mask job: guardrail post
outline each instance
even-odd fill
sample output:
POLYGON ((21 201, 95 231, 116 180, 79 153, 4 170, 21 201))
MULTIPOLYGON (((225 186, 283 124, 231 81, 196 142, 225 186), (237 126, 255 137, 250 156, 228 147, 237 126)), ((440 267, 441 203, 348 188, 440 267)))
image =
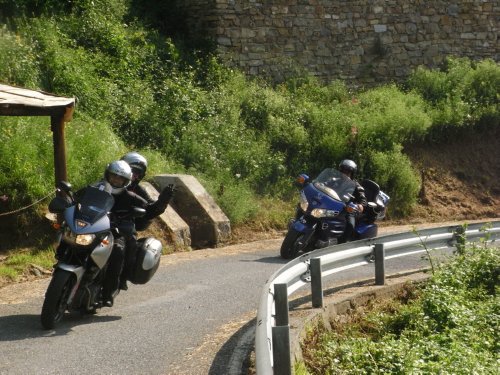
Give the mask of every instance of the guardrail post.
POLYGON ((375 285, 385 285, 385 255, 384 244, 375 244, 374 250, 375 258, 375 285))
POLYGON ((312 302, 312 306, 315 308, 323 307, 323 296, 322 275, 321 258, 311 258, 310 261, 311 288, 312 302))
POLYGON ((289 304, 288 300, 287 283, 279 284, 274 284, 274 289, 275 311, 276 314, 275 318, 276 322, 276 326, 285 326, 289 324, 289 304))
POLYGON ((276 326, 272 327, 273 367, 273 373, 276 375, 291 375, 290 335, 289 328, 289 309, 287 283, 281 283, 279 284, 274 284, 275 318, 276 326))
POLYGON ((272 327, 273 358, 273 375, 292 375, 291 366, 290 341, 289 332, 289 325, 285 326, 278 326, 272 327))

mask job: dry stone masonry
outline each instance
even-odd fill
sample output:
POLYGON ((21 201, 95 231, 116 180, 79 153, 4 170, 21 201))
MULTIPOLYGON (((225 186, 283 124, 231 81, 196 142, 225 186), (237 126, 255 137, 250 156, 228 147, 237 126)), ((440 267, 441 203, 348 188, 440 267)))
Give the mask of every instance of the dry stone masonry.
POLYGON ((177 2, 184 12, 189 29, 195 37, 206 36, 216 42, 218 52, 224 60, 251 75, 264 75, 278 81, 293 73, 307 71, 324 81, 339 79, 367 84, 383 81, 398 81, 404 79, 412 69, 420 65, 433 68, 439 66, 446 56, 465 56, 475 59, 489 58, 499 61, 498 29, 500 22, 500 2, 496 0, 460 0, 454 1, 424 0, 239 0, 186 0, 177 2))

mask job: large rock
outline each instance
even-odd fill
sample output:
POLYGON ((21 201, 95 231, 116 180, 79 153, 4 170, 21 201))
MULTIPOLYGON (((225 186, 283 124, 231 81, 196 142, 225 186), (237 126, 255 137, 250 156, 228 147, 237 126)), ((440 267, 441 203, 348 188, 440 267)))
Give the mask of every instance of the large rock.
POLYGON ((190 175, 172 174, 154 175, 154 182, 160 187, 160 191, 169 184, 174 184, 176 187, 176 191, 172 200, 171 205, 180 216, 190 227, 191 239, 191 246, 194 248, 216 247, 228 240, 231 234, 230 222, 227 217, 196 178, 190 175))

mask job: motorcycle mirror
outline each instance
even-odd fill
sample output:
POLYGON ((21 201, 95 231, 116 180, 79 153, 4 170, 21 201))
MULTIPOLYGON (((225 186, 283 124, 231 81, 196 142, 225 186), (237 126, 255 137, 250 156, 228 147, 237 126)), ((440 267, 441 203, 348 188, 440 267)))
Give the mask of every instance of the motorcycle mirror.
POLYGON ((301 174, 297 177, 296 181, 299 185, 303 185, 309 181, 309 176, 306 174, 301 174))
POLYGON ((68 193, 72 190, 72 186, 69 182, 65 181, 59 181, 56 187, 62 191, 66 193, 68 193))
POLYGON ((54 197, 56 198, 52 199, 48 206, 49 212, 59 214, 63 212, 70 204, 67 200, 61 197, 54 197))

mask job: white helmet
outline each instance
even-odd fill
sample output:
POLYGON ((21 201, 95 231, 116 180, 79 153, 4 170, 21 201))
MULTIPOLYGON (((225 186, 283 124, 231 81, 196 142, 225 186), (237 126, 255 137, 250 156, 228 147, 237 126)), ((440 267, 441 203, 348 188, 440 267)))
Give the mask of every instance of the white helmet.
POLYGON ((122 160, 118 160, 111 163, 107 165, 105 172, 104 177, 107 182, 111 185, 112 189, 112 194, 118 194, 122 192, 130 185, 132 177, 132 172, 131 168, 128 163, 122 160))
POLYGON ((125 161, 132 167, 133 173, 137 175, 137 179, 140 181, 145 177, 147 169, 148 164, 146 158, 140 154, 136 152, 129 152, 122 157, 121 160, 125 161))

